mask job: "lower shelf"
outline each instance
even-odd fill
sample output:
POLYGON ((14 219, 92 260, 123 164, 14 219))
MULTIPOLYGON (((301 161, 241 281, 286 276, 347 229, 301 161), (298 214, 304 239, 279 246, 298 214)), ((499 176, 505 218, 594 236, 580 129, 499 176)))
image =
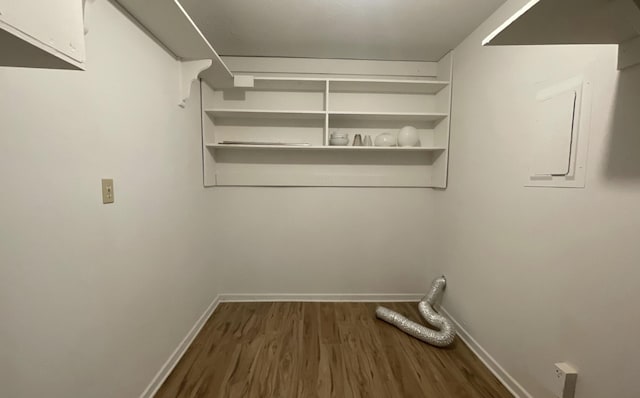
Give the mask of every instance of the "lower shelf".
POLYGON ((439 147, 391 147, 359 146, 322 146, 300 145, 251 145, 229 144, 206 144, 207 147, 217 150, 240 150, 244 149, 267 150, 284 150, 307 151, 329 151, 333 152, 348 151, 381 152, 426 152, 443 151, 447 148, 439 147))
POLYGON ((204 177, 206 186, 312 186, 355 187, 445 187, 446 149, 429 147, 364 147, 342 146, 292 146, 211 144, 206 146, 205 159, 209 161, 204 177))

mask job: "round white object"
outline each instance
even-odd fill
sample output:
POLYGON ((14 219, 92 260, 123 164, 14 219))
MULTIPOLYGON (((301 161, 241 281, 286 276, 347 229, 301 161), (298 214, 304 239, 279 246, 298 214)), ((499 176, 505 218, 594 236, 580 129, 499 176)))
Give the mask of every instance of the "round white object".
POLYGON ((344 146, 348 145, 349 141, 348 138, 345 137, 341 138, 337 138, 331 137, 329 141, 330 145, 333 146, 344 146))
POLYGON ((406 127, 401 128, 398 134, 397 139, 398 146, 403 147, 409 147, 420 146, 420 141, 416 127, 408 126, 404 126, 406 127))
POLYGON ((375 146, 382 147, 390 147, 397 146, 397 139, 395 135, 391 133, 383 133, 376 136, 374 143, 375 146))
POLYGON ((348 133, 340 132, 335 131, 337 132, 331 132, 331 138, 348 138, 348 133))

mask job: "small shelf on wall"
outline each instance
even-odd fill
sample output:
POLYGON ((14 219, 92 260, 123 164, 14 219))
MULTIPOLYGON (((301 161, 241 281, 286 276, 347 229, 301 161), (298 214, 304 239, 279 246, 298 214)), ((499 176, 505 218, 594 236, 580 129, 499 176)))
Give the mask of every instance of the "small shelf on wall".
POLYGON ((236 144, 206 144, 206 147, 216 150, 274 150, 279 151, 284 150, 307 151, 322 151, 345 152, 354 151, 377 152, 426 152, 443 151, 447 149, 443 147, 391 147, 359 146, 327 146, 297 145, 258 145, 236 144))
POLYGON ((330 120, 339 121, 374 121, 397 122, 401 122, 405 124, 424 122, 437 122, 446 118, 449 114, 441 113, 403 113, 361 112, 329 112, 329 116, 330 120))
POLYGON ((329 79, 329 90, 336 92, 382 93, 422 94, 436 94, 449 85, 449 81, 415 80, 398 80, 362 79, 329 79))
POLYGON ((193 81, 200 77, 213 89, 232 88, 234 84, 234 76, 217 53, 198 28, 179 2, 175 0, 115 0, 141 24, 181 62, 181 74, 179 83, 181 88, 180 101, 180 106, 184 106, 185 101, 190 95, 190 89, 193 81))
POLYGON ((262 90, 267 91, 314 91, 323 92, 325 91, 326 83, 325 79, 313 78, 299 78, 277 77, 254 77, 254 86, 248 89, 252 91, 258 91, 262 90))
POLYGON ((83 1, 0 1, 0 66, 77 70, 85 70, 86 55, 85 50, 85 38, 83 14, 83 1))
POLYGON ((482 45, 559 45, 582 44, 620 44, 618 70, 640 63, 640 0, 634 0, 531 0, 507 19, 483 40, 482 45))
POLYGON ((236 109, 211 109, 204 111, 210 116, 217 120, 221 120, 230 119, 234 120, 245 119, 280 119, 303 120, 323 120, 325 117, 325 111, 307 111, 285 110, 258 110, 236 109))

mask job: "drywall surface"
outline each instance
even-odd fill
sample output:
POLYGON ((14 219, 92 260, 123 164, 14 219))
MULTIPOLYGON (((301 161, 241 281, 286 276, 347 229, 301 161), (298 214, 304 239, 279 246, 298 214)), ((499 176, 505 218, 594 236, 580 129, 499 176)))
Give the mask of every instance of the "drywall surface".
POLYGON ((437 270, 447 275, 449 282, 444 305, 495 359, 536 398, 552 398, 553 362, 568 361, 579 369, 576 398, 628 397, 640 397, 637 375, 640 371, 640 349, 636 341, 639 331, 640 273, 640 186, 639 127, 640 67, 617 74, 615 46, 553 47, 480 47, 481 39, 526 1, 509 1, 455 50, 449 188, 434 193, 438 233, 431 258, 437 270), (529 142, 536 132, 534 107, 536 88, 542 82, 566 78, 585 72, 593 83, 593 101, 587 169, 586 189, 523 187, 528 173, 529 142))
MULTIPOLYGON (((409 294, 425 292, 434 276, 425 270, 425 266, 430 264, 433 213, 432 190, 416 188, 371 188, 309 187, 269 188, 261 187, 209 187, 213 199, 209 202, 216 227, 211 230, 211 248, 216 254, 216 264, 224 281, 223 293, 274 294, 409 294)), ((371 72, 372 63, 359 61, 334 62, 320 59, 313 67, 296 59, 273 59, 265 58, 264 62, 269 64, 269 72, 318 77, 316 66, 328 66, 335 75, 354 76, 354 66, 360 66, 360 73, 371 72)), ((236 58, 232 64, 232 71, 249 71, 256 66, 256 58, 236 58)), ((414 65, 401 62, 386 67, 398 73, 414 71, 414 65)), ((426 68, 423 73, 436 72, 435 68, 426 68)))
POLYGON ((179 107, 178 63, 108 1, 91 4, 87 50, 87 72, 0 68, 0 176, 2 197, 0 211, 0 396, 14 398, 137 397, 142 391, 216 295, 216 280, 204 237, 208 228, 200 215, 207 199, 201 178, 200 118, 196 92, 185 110, 179 107), (102 205, 100 178, 115 179, 115 204, 102 205))
POLYGON ((432 212, 432 191, 427 189, 383 188, 285 188, 215 187, 215 207, 212 211, 218 227, 212 229, 212 246, 224 284, 222 290, 226 293, 301 293, 306 294, 417 293, 426 291, 431 275, 425 271, 425 265, 430 264, 430 255, 432 212))

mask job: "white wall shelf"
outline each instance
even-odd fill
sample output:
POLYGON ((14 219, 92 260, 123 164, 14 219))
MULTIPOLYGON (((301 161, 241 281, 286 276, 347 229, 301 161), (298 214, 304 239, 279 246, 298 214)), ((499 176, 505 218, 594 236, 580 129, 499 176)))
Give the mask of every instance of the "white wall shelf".
POLYGON ((341 92, 383 93, 399 93, 436 94, 449 85, 448 81, 409 80, 359 79, 329 79, 330 91, 341 92))
POLYGON ((282 91, 325 91, 326 82, 325 79, 313 78, 298 78, 276 77, 254 77, 254 86, 251 90, 282 91))
POLYGON ((218 150, 249 150, 253 149, 264 150, 273 150, 318 151, 332 151, 336 152, 345 151, 385 152, 426 152, 443 151, 447 149, 443 147, 377 147, 373 146, 369 147, 359 146, 308 146, 286 145, 255 145, 233 144, 206 144, 206 147, 218 150))
POLYGON ((204 111, 209 115, 215 119, 221 120, 224 119, 232 119, 236 120, 245 119, 290 119, 297 120, 301 119, 306 120, 324 120, 326 111, 299 111, 293 110, 289 111, 283 110, 259 110, 237 109, 211 109, 204 111))
MULTIPOLYGON (((515 13, 483 40, 483 45, 545 45, 568 44, 619 44, 626 49, 630 48, 629 44, 640 37, 640 2, 636 0, 531 0, 515 13)), ((619 59, 619 70, 640 63, 640 51, 627 50, 624 60, 619 59)))
POLYGON ((123 7, 171 52, 181 61, 211 60, 211 66, 198 74, 211 88, 228 88, 233 87, 233 75, 217 53, 198 28, 177 0, 115 0, 123 7))
POLYGON ((418 79, 396 78, 379 78, 283 75, 279 76, 236 75, 239 86, 229 89, 212 89, 202 85, 204 185, 308 186, 325 186, 446 187, 447 178, 452 57, 450 53, 438 63, 438 72, 418 79), (373 141, 380 133, 395 132, 406 125, 415 126, 420 138, 420 145, 415 147, 352 146, 354 135, 370 136, 373 141), (329 146, 329 137, 332 131, 346 132, 350 139, 349 146, 329 146), (222 144, 226 141, 238 144, 222 144))
POLYGON ((435 122, 440 121, 446 118, 449 115, 445 113, 402 113, 363 112, 328 112, 330 120, 341 121, 387 121, 400 122, 407 124, 418 122, 435 122))

